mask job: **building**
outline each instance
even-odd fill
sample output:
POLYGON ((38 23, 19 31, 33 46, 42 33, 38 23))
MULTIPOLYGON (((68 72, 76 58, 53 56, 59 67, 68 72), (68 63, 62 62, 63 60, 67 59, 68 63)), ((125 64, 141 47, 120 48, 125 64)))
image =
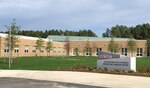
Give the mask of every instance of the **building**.
MULTIPOLYGON (((39 38, 36 37, 22 36, 19 35, 19 43, 18 41, 17 46, 13 51, 13 55, 14 57, 29 56, 60 56, 64 55, 75 56, 96 56, 98 55, 98 51, 104 51, 109 52, 108 48, 108 44, 110 43, 111 38, 90 37, 70 36, 57 36, 51 35, 44 39, 43 39, 45 48, 44 46, 40 51, 37 50, 35 46, 36 44, 36 42, 39 38), (53 45, 53 49, 49 52, 48 53, 45 47, 46 47, 48 41, 51 41, 53 45)), ((127 47, 127 44, 129 39, 127 38, 114 38, 114 41, 118 44, 119 50, 115 53, 119 53, 124 55, 131 56, 131 53, 127 47)), ((7 46, 4 44, 6 44, 6 40, 7 34, 0 33, 0 57, 8 57, 9 55, 9 50, 7 46)), ((146 54, 146 49, 145 44, 146 46, 146 40, 135 40, 137 44, 137 50, 134 52, 133 53, 134 56, 145 56, 146 54)))

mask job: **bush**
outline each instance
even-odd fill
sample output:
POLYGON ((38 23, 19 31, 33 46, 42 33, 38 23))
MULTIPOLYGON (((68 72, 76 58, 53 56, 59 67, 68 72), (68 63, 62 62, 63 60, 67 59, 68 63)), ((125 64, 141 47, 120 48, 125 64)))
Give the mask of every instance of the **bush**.
POLYGON ((150 67, 147 67, 146 70, 147 73, 150 73, 150 67))
POLYGON ((94 68, 90 67, 86 65, 79 64, 77 65, 72 67, 71 66, 69 70, 78 71, 93 71, 94 68))

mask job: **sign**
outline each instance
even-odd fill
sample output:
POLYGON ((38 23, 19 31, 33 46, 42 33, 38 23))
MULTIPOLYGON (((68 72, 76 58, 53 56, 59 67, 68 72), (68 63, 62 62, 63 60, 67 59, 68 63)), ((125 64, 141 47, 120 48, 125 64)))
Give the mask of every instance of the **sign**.
POLYGON ((99 53, 98 51, 98 59, 107 59, 120 58, 120 55, 113 53, 104 52, 100 51, 99 53))
POLYGON ((136 57, 129 57, 113 53, 102 52, 100 51, 98 55, 97 66, 97 68, 103 68, 101 69, 106 68, 111 70, 115 69, 128 71, 133 70, 131 71, 136 71, 136 57))

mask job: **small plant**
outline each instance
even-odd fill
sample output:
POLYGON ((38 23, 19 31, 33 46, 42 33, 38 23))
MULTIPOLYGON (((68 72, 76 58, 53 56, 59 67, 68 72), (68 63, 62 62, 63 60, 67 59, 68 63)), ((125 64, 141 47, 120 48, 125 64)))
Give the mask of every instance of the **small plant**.
POLYGON ((146 70, 147 73, 150 73, 150 67, 147 67, 146 70))
POLYGON ((146 67, 142 66, 141 67, 139 70, 140 74, 141 73, 145 72, 145 68, 146 67))
POLYGON ((115 72, 121 72, 121 70, 117 69, 115 69, 115 72))
POLYGON ((132 70, 128 71, 128 73, 135 73, 133 72, 135 71, 132 70))
POLYGON ((104 71, 108 71, 108 70, 105 66, 104 71))
POLYGON ((70 70, 77 71, 93 71, 94 68, 90 67, 86 65, 84 65, 78 64, 78 65, 71 67, 70 66, 70 70))

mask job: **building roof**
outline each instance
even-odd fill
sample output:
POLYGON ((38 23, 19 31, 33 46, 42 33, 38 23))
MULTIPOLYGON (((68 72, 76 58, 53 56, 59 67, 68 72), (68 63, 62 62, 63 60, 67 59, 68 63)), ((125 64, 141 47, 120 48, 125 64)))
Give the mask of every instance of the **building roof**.
MULTIPOLYGON (((46 38, 53 40, 51 41, 56 41, 61 42, 65 41, 69 39, 69 41, 88 41, 86 40, 93 41, 102 41, 102 40, 106 41, 110 41, 112 39, 110 38, 95 37, 91 37, 77 36, 64 36, 54 35, 50 35, 46 38)), ((129 40, 129 38, 114 38, 115 41, 125 41, 129 40)))
MULTIPOLYGON (((28 36, 17 35, 18 38, 23 39, 34 40, 38 40, 40 38, 36 37, 32 37, 28 36)), ((0 33, 0 37, 2 37, 6 38, 8 34, 2 33, 0 33)), ((49 40, 45 38, 41 38, 45 41, 49 41, 49 40)), ((51 40, 50 39, 50 41, 51 41, 51 40)))

